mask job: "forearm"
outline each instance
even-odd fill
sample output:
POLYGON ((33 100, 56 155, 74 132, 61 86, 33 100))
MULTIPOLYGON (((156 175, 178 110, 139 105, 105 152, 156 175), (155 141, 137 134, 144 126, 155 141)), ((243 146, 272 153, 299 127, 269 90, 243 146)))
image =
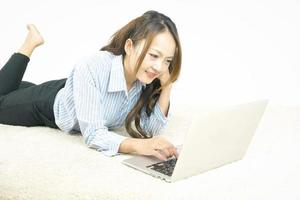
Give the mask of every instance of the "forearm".
MULTIPOLYGON (((142 147, 143 143, 146 142, 147 139, 129 138, 127 138, 120 144, 118 153, 126 153, 131 154, 138 153, 142 147)), ((170 97, 171 92, 172 84, 170 84, 162 90, 161 94, 158 101, 159 104, 161 109, 165 116, 167 116, 169 107, 170 97)))
POLYGON ((171 84, 166 87, 162 89, 158 102, 162 111, 163 112, 165 116, 167 116, 169 108, 170 98, 171 91, 172 85, 173 84, 171 84))

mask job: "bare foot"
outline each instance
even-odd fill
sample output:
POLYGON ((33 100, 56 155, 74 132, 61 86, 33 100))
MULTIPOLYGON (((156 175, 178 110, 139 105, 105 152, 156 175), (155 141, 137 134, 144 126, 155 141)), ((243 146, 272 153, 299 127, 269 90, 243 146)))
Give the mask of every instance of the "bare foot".
POLYGON ((38 30, 35 25, 31 24, 28 24, 27 27, 28 31, 29 31, 25 41, 24 43, 29 43, 27 44, 34 46, 32 47, 36 47, 42 45, 44 42, 44 40, 42 36, 38 30))
POLYGON ((27 36, 23 44, 20 48, 18 52, 23 54, 29 57, 30 57, 34 49, 39 46, 43 44, 44 42, 44 40, 42 36, 39 32, 37 28, 32 24, 28 24, 27 26, 28 32, 27 36))

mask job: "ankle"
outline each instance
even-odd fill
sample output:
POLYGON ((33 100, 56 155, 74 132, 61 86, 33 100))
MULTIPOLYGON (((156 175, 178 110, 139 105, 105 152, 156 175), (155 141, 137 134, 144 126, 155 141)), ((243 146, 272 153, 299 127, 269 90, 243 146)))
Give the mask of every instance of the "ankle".
POLYGON ((26 56, 30 58, 33 52, 35 47, 31 47, 24 45, 22 46, 21 46, 17 52, 26 56))

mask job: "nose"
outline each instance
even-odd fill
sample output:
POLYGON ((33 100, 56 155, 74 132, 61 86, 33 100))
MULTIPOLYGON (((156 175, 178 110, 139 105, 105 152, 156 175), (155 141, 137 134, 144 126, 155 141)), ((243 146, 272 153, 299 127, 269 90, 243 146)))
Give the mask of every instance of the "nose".
POLYGON ((163 64, 163 63, 159 61, 157 62, 153 65, 153 69, 158 73, 160 73, 163 69, 162 70, 163 64))

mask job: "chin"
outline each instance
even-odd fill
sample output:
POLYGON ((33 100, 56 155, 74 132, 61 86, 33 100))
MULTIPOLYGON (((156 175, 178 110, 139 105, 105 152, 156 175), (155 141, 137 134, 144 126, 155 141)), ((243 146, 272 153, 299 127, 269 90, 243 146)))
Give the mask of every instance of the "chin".
POLYGON ((140 82, 144 83, 142 84, 148 84, 152 83, 153 80, 146 80, 148 81, 144 80, 140 82))
POLYGON ((144 78, 139 78, 139 81, 144 84, 148 84, 152 83, 155 79, 156 78, 150 79, 147 77, 142 77, 144 78))

